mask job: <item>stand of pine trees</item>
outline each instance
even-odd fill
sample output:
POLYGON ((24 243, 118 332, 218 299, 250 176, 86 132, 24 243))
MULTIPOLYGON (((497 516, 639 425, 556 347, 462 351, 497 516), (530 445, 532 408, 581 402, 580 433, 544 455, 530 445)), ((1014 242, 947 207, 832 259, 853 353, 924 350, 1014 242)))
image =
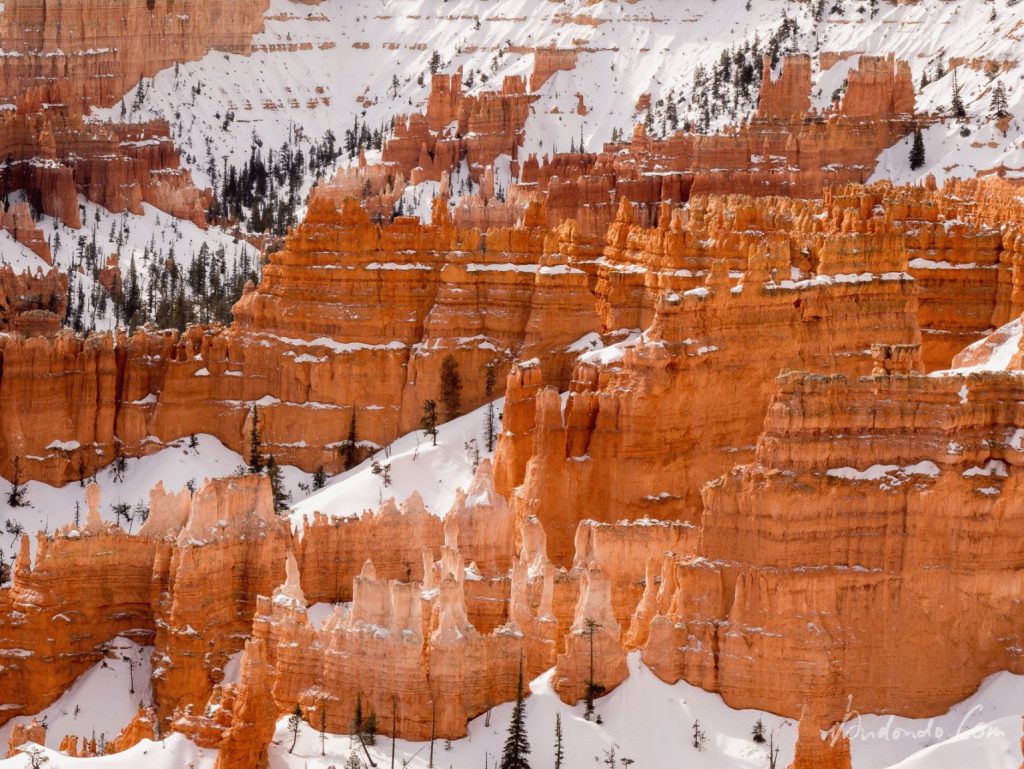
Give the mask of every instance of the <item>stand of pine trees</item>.
MULTIPOLYGON (((203 243, 187 268, 183 266, 173 244, 165 246, 154 238, 138 253, 130 257, 127 269, 122 270, 120 285, 109 291, 99 281, 107 259, 97 221, 89 234, 78 237, 68 268, 68 311, 63 324, 78 332, 91 332, 110 323, 132 330, 149 322, 163 328, 183 330, 191 323, 231 323, 231 308, 239 299, 247 281, 259 282, 260 262, 242 243, 231 254, 224 246, 214 249, 203 243)), ((130 220, 125 217, 112 223, 106 245, 118 251, 127 244, 130 220)), ((173 219, 169 227, 172 234, 179 224, 173 219)), ((52 244, 59 246, 59 232, 52 244)))

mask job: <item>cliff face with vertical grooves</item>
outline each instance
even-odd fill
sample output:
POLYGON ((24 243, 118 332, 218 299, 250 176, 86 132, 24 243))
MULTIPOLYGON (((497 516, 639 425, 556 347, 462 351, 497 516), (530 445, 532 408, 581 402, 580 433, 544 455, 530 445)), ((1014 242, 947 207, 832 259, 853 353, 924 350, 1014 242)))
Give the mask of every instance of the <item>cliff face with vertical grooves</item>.
POLYGON ((0 156, 7 161, 0 175, 0 190, 23 189, 36 208, 75 228, 81 226, 76 196, 80 193, 114 212, 141 213, 143 201, 204 228, 211 193, 194 188, 190 173, 181 167, 166 124, 83 123, 83 117, 91 108, 112 106, 141 79, 179 62, 200 58, 212 48, 248 53, 253 36, 263 25, 264 0, 231 0, 139 3, 120 0, 101 3, 66 0, 51 4, 29 0, 12 0, 0 14, 0 102, 16 108, 0 111, 0 156))
POLYGON ((671 595, 650 623, 644 658, 665 679, 683 677, 720 692, 733 706, 771 707, 791 713, 813 703, 823 725, 839 719, 850 705, 863 712, 941 711, 970 694, 984 677, 997 670, 1020 670, 1019 633, 1004 607, 1021 588, 1019 560, 1009 544, 1019 523, 1014 500, 1021 455, 1017 426, 1020 379, 1017 373, 954 374, 936 377, 885 371, 865 379, 789 373, 781 378, 752 464, 737 468, 705 488, 701 544, 691 556, 666 561, 661 583, 673 585, 671 595), (905 665, 910 658, 928 658, 929 666, 905 665), (883 613, 888 620, 880 627, 871 620, 883 613))
MULTIPOLYGON (((1023 458, 1020 373, 1020 320, 1024 299, 1021 195, 1007 182, 866 186, 880 152, 934 118, 916 114, 909 65, 892 57, 859 56, 835 105, 812 110, 814 62, 804 55, 765 65, 757 113, 716 136, 685 131, 657 140, 643 130, 598 151, 522 157, 532 108, 585 51, 575 38, 571 47, 532 49, 534 73, 506 77, 495 90, 465 88, 461 72, 433 76, 423 113, 400 118, 374 165, 365 156, 313 191, 305 215, 236 306, 233 326, 79 336, 57 333, 68 287, 59 274, 0 273, 0 469, 59 484, 83 479, 121 454, 145 455, 191 433, 207 432, 244 454, 255 406, 266 451, 304 468, 338 469, 352 428, 363 451, 418 428, 423 401, 439 397, 441 364, 450 354, 463 374, 462 412, 506 392, 501 446, 441 519, 416 495, 340 521, 318 512, 299 525, 275 514, 268 481, 255 475, 210 482, 194 494, 154 489, 149 520, 135 537, 100 521, 94 486, 87 522, 38 536, 34 563, 24 539, 10 587, 0 591, 0 720, 31 713, 56 700, 118 634, 153 645, 153 710, 139 709, 112 750, 170 727, 219 752, 220 768, 264 767, 278 717, 296 706, 310 724, 348 732, 357 701, 387 731, 409 739, 464 737, 468 720, 513 697, 520 663, 528 678, 551 669, 554 690, 566 703, 622 683, 632 649, 665 681, 685 680, 721 694, 730 705, 768 709, 802 721, 794 768, 850 767, 850 746, 833 727, 849 708, 921 716, 943 711, 997 670, 1021 671, 1018 471, 1023 458), (430 222, 392 214, 411 184, 440 189, 430 222), (477 192, 445 201, 465 167, 477 192), (328 619, 314 623, 311 603, 337 603, 328 619), (239 681, 226 682, 230 656, 241 653, 239 681)), ((149 204, 204 227, 210 193, 196 190, 163 123, 125 125, 84 121, 88 107, 112 104, 142 76, 217 48, 246 53, 265 7, 261 0, 13 3, 0 15, 0 105, 0 149, 2 190, 22 189, 33 207, 78 227, 78 194, 118 213, 149 204)), ((46 262, 50 250, 25 203, 0 215, 0 227, 46 262)), ((69 754, 95 755, 96 742, 52 733, 69 754)), ((27 724, 11 740, 48 739, 39 725, 27 724)), ((571 110, 585 115, 588 94, 570 94, 571 110)))
MULTIPOLYGON (((484 368, 493 365, 500 385, 514 360, 538 359, 543 383, 599 393, 603 376, 624 377, 615 352, 608 367, 595 355, 573 373, 576 358, 584 351, 637 334, 662 313, 658 328, 668 346, 690 341, 683 359, 670 354, 673 376, 684 358, 689 370, 704 371, 729 350, 749 349, 755 333, 791 334, 767 358, 745 362, 763 395, 737 406, 747 427, 741 440, 726 426, 724 448, 752 447, 771 379, 781 366, 868 373, 871 342, 912 343, 919 326, 926 368, 940 368, 961 348, 1024 309, 1019 265, 1021 208, 1009 184, 989 182, 909 190, 886 185, 839 187, 819 201, 710 195, 695 197, 685 209, 659 206, 654 227, 643 226, 641 210, 622 202, 602 244, 567 222, 552 231, 544 225, 545 205, 532 202, 520 226, 481 232, 456 226, 441 204, 429 226, 404 217, 383 228, 329 186, 315 193, 308 217, 267 264, 264 282, 243 296, 230 329, 194 327, 184 334, 149 332, 47 340, 0 339, 4 364, 0 387, 0 458, 8 468, 19 455, 29 476, 60 483, 86 476, 115 458, 115 437, 128 455, 143 454, 193 432, 208 432, 244 454, 251 406, 259 406, 267 448, 288 463, 336 468, 354 416, 359 440, 382 446, 418 425, 423 401, 439 395, 441 362, 452 354, 463 374, 462 408, 469 409, 486 400, 484 368), (875 308, 859 319, 840 308, 863 299, 875 308), (54 439, 77 448, 52 449, 54 439)), ((62 300, 44 292, 19 315, 28 327, 52 331, 53 318, 35 312, 44 302, 62 312, 62 300)), ((697 470, 684 506, 695 510, 698 485, 728 467, 725 457, 712 471, 697 470)), ((517 474, 498 483, 505 493, 520 482, 524 468, 520 457, 517 474)))
POLYGON ((10 588, 0 589, 0 689, 14 696, 2 713, 5 721, 19 714, 36 712, 59 696, 82 672, 101 658, 104 643, 118 636, 156 645, 153 690, 161 718, 181 704, 206 701, 230 653, 238 650, 251 621, 256 593, 268 593, 282 580, 287 529, 274 514, 267 480, 257 475, 209 482, 192 497, 187 490, 168 495, 159 483, 151 495, 151 516, 135 537, 99 519, 99 487, 88 486, 89 509, 83 525, 70 524, 54 532, 52 538, 40 533, 33 564, 27 537, 23 539, 10 588))
POLYGON ((0 102, 15 102, 34 92, 46 102, 64 102, 79 115, 92 106, 111 106, 142 77, 149 77, 175 63, 199 58, 212 48, 244 53, 251 49, 252 35, 262 27, 266 4, 261 0, 216 0, 212 2, 155 0, 148 2, 63 0, 52 5, 31 0, 10 0, 0 16, 0 36, 6 56, 0 57, 0 102))

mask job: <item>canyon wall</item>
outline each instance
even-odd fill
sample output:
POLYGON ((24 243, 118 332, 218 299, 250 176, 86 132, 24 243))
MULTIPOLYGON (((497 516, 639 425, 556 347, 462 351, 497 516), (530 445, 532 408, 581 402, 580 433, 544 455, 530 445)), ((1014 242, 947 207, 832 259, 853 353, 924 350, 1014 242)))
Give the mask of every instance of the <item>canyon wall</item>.
POLYGON ((662 582, 675 586, 650 621, 644 659, 665 680, 685 679, 721 693, 733 707, 755 707, 792 715, 812 706, 822 726, 841 720, 849 710, 919 716, 940 712, 972 693, 983 678, 998 670, 1020 671, 1020 631, 1009 608, 1021 590, 1019 558, 1011 545, 1021 518, 1016 489, 1020 479, 1019 374, 991 372, 924 377, 899 367, 866 378, 794 373, 782 375, 752 464, 736 468, 705 487, 700 544, 693 555, 665 561, 662 582), (928 666, 906 665, 907 659, 929 659, 928 666))

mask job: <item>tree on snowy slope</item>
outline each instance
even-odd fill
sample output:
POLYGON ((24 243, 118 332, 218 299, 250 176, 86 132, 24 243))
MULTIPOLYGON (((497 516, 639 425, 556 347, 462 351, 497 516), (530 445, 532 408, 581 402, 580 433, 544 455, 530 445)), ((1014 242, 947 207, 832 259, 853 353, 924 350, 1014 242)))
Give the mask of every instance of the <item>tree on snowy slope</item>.
POLYGON ((525 724, 525 708, 523 692, 523 673, 522 658, 520 658, 517 686, 517 694, 500 763, 498 769, 531 769, 527 757, 531 751, 525 724))
POLYGON ((290 495, 285 489, 281 470, 273 454, 270 454, 267 459, 265 467, 267 476, 271 483, 273 502, 275 511, 279 513, 287 511, 290 495))
POLYGON ((998 82, 993 92, 991 107, 993 113, 996 118, 1002 119, 1009 115, 1008 101, 1006 91, 1002 82, 998 82))
POLYGON ((953 74, 952 95, 951 105, 953 115, 959 120, 965 119, 967 115, 961 92, 961 87, 958 82, 955 70, 953 74))
POLYGON ((915 127, 913 139, 909 157, 910 167, 913 170, 917 170, 924 166, 926 158, 925 147, 922 133, 920 127, 915 127))
POLYGON ((421 428, 426 436, 432 438, 432 445, 436 446, 437 442, 438 428, 437 430, 438 417, 435 401, 428 399, 423 403, 423 414, 421 420, 421 428))

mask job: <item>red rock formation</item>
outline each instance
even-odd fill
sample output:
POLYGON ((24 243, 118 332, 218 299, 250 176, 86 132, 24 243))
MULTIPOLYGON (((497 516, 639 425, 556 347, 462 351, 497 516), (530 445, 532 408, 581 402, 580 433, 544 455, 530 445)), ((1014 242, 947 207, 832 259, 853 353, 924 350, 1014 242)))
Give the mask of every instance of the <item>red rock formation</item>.
POLYGON ((810 111, 810 95, 812 84, 812 63, 809 55, 787 56, 780 77, 776 80, 773 75, 770 57, 764 56, 763 70, 757 115, 759 119, 791 120, 795 118, 801 118, 810 111))
POLYGON ((156 543, 148 538, 127 536, 120 528, 99 521, 98 494, 90 492, 90 512, 83 528, 65 527, 54 532, 52 541, 41 533, 38 538, 34 567, 30 562, 28 538, 23 537, 10 588, 0 589, 0 655, 6 660, 0 672, 0 691, 5 692, 5 707, 0 712, 0 721, 37 712, 57 698, 72 681, 102 657, 101 644, 119 635, 147 644, 153 637, 153 624, 150 602, 150 583, 154 570, 156 543))
POLYGON ((472 626, 466 613, 464 586, 466 577, 461 558, 455 550, 444 549, 441 562, 429 571, 425 583, 378 579, 369 561, 354 582, 352 607, 346 616, 339 611, 318 630, 309 625, 296 562, 290 558, 285 585, 276 590, 272 599, 260 598, 252 634, 264 644, 274 674, 273 697, 280 713, 299 705, 317 723, 325 723, 328 731, 346 731, 350 726, 358 696, 364 713, 375 713, 382 729, 410 739, 429 739, 433 730, 439 738, 464 736, 467 720, 513 695, 522 639, 519 633, 498 631, 485 637, 472 626), (379 660, 388 660, 384 671, 377 666, 379 660), (393 706, 398 720, 392 723, 393 706))
POLYGON ((436 549, 443 545, 442 519, 426 511, 421 498, 416 494, 399 507, 390 499, 376 512, 367 511, 357 518, 331 518, 318 513, 304 527, 301 537, 296 544, 296 557, 301 565, 302 589, 311 602, 326 602, 333 603, 351 601, 353 580, 360 574, 366 561, 372 559, 380 579, 423 580, 423 548, 436 549))
POLYGON ((570 71, 575 69, 577 61, 577 52, 576 48, 562 49, 551 46, 536 49, 534 53, 534 65, 530 80, 529 89, 531 93, 536 93, 557 71, 570 71))
POLYGON ((415 114, 397 121, 394 135, 385 143, 382 153, 382 162, 389 170, 410 180, 412 184, 428 179, 439 181, 463 159, 467 160, 474 181, 480 181, 484 172, 501 155, 507 155, 515 161, 525 138, 525 127, 530 105, 536 96, 526 93, 525 79, 519 76, 505 77, 500 91, 484 91, 474 95, 463 93, 461 69, 454 74, 433 74, 425 115, 415 114))
MULTIPOLYGON (((151 496, 151 515, 136 537, 100 520, 98 486, 89 486, 89 517, 80 529, 71 524, 54 532, 52 541, 40 533, 34 567, 30 564, 28 540, 24 538, 10 588, 0 589, 0 654, 6 661, 0 672, 0 690, 6 693, 0 720, 36 712, 57 698, 83 671, 101 658, 105 642, 119 635, 155 645, 153 685, 157 711, 167 715, 176 705, 206 702, 229 654, 237 650, 250 627, 256 592, 268 592, 281 580, 288 531, 274 513, 266 478, 252 475, 209 482, 192 496, 186 491, 167 495, 159 484, 151 496)), ((134 727, 125 740, 141 732, 134 727)))
MULTIPOLYGON (((771 208, 745 208, 733 198, 727 205, 736 230, 716 231, 713 259, 707 260, 699 245, 694 259, 685 244, 710 241, 698 234, 718 215, 692 205, 687 229, 679 218, 655 231, 631 230, 659 246, 618 250, 616 230, 610 232, 605 264, 600 267, 597 294, 604 299, 605 328, 654 323, 641 340, 618 351, 584 356, 574 373, 570 396, 564 411, 555 390, 541 391, 536 397, 532 458, 520 477, 524 439, 502 444, 497 460, 501 493, 512 494, 520 516, 537 515, 546 530, 549 554, 556 563, 567 564, 577 523, 585 517, 606 521, 624 518, 699 519, 699 487, 751 452, 779 371, 792 367, 866 374, 872 370, 872 342, 916 343, 917 301, 898 239, 883 232, 825 236, 813 234, 807 247, 791 253, 790 242, 768 240, 770 256, 763 255, 757 220, 780 222, 771 208), (790 254, 816 253, 818 274, 794 282, 789 272, 799 270, 790 254), (746 269, 734 286, 729 265, 746 269), (752 342, 761 352, 750 355, 752 342), (506 460, 506 449, 518 456, 506 460), (704 275, 706 286, 695 285, 704 275)), ((812 221, 800 214, 790 222, 812 221)))
POLYGON ((693 556, 667 561, 661 579, 674 585, 674 598, 651 622, 643 658, 662 678, 682 678, 719 692, 734 707, 761 707, 792 716, 805 704, 819 714, 815 726, 835 723, 851 706, 862 712, 886 712, 918 717, 942 712, 971 693, 992 671, 1020 669, 1018 632, 1005 609, 1020 589, 1018 557, 1009 545, 1021 521, 1012 502, 1019 479, 1020 443, 1015 410, 1021 384, 1015 374, 987 373, 925 377, 888 374, 854 380, 839 376, 788 374, 781 378, 753 464, 737 468, 705 488, 701 540, 693 556), (907 665, 908 659, 929 659, 928 666, 907 665))
POLYGON ((264 476, 249 475, 207 483, 189 500, 181 495, 173 502, 187 511, 187 521, 176 537, 169 560, 156 563, 153 588, 158 618, 155 641, 159 654, 159 665, 153 676, 154 697, 161 717, 178 707, 207 700, 229 656, 240 649, 242 641, 249 629, 258 593, 269 593, 280 580, 289 533, 285 523, 275 515, 270 485, 264 476), (210 584, 217 584, 215 592, 209 589, 210 584))
POLYGON ((0 35, 7 55, 0 59, 0 102, 16 102, 33 91, 41 101, 66 103, 76 114, 83 114, 91 106, 111 106, 142 77, 149 77, 177 62, 201 58, 212 48, 243 53, 250 51, 252 35, 262 28, 264 10, 268 7, 264 0, 183 0, 155 0, 151 5, 121 1, 99 6, 78 0, 64 0, 54 7, 29 0, 13 0, 6 4, 0 20, 0 35))
POLYGON ((127 125, 123 124, 85 123, 79 115, 62 106, 47 106, 36 112, 4 112, 0 117, 0 154, 12 160, 0 181, 3 189, 22 189, 37 209, 73 227, 81 226, 77 197, 78 193, 114 212, 128 211, 141 215, 144 201, 174 216, 190 220, 201 227, 206 227, 206 213, 212 194, 209 190, 199 191, 193 186, 190 171, 180 168, 180 159, 164 122, 127 125))
POLYGON ((15 724, 12 729, 8 743, 7 757, 10 758, 20 754, 18 748, 30 742, 41 746, 45 745, 46 735, 47 730, 45 725, 38 723, 34 717, 29 724, 15 724))
POLYGON ((822 735, 812 714, 805 711, 800 718, 798 736, 794 759, 788 769, 852 769, 852 764, 849 739, 838 726, 831 727, 826 734, 822 735))
POLYGON ((42 233, 36 225, 32 217, 30 205, 24 201, 18 201, 7 210, 0 212, 0 228, 8 231, 14 239, 26 247, 48 264, 52 264, 52 258, 49 247, 42 233))
POLYGON ((154 740, 157 721, 156 715, 152 708, 146 707, 140 707, 129 723, 124 727, 117 737, 106 744, 105 749, 106 754, 121 752, 129 749, 143 740, 154 740))
POLYGON ((278 714, 271 689, 271 674, 265 660, 265 647, 259 639, 246 641, 245 652, 242 658, 237 697, 232 701, 231 722, 221 742, 217 745, 219 749, 215 766, 219 769, 264 769, 267 765, 267 748, 273 735, 278 714))
POLYGON ((54 268, 44 274, 38 270, 34 276, 28 273, 15 274, 10 265, 3 265, 0 269, 0 330, 24 336, 55 336, 66 313, 68 296, 66 276, 54 268))

